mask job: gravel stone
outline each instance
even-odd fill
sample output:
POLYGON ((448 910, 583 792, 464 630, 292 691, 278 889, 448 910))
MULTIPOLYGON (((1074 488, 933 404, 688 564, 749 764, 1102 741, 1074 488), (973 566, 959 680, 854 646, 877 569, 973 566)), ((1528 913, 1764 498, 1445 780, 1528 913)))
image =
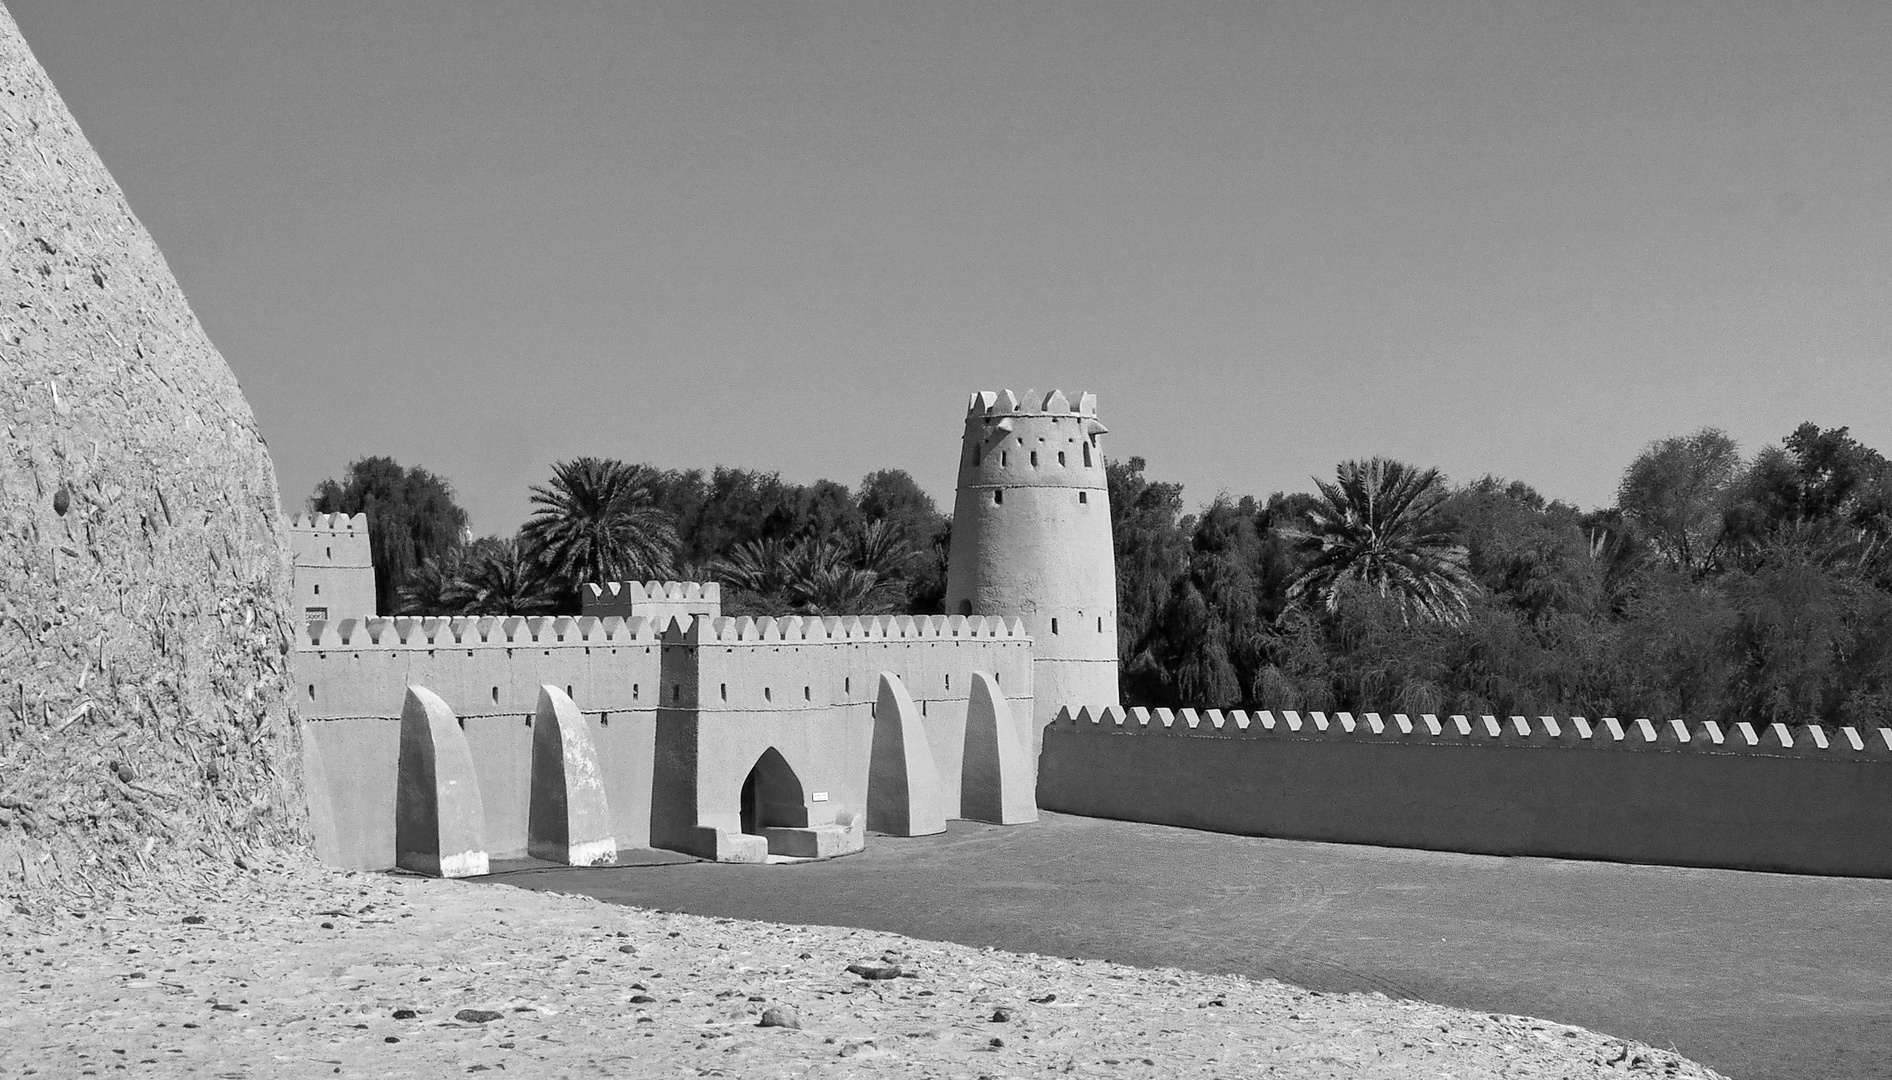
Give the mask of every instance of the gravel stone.
POLYGON ((793 1007, 779 1006, 769 1006, 762 1013, 757 1026, 764 1027, 780 1027, 794 1029, 800 1029, 802 1025, 797 1012, 793 1007))

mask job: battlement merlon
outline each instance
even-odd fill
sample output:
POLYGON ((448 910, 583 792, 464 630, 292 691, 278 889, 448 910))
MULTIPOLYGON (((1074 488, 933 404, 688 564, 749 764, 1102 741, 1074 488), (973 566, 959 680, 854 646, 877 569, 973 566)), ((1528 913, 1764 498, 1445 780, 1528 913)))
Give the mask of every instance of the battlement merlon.
POLYGON ((664 640, 687 645, 748 643, 813 644, 832 642, 877 642, 963 640, 970 642, 997 640, 1029 645, 1033 640, 1023 620, 981 616, 841 616, 729 617, 698 615, 686 621, 679 619, 668 628, 664 640))
POLYGON ((699 602, 720 604, 720 582, 640 581, 611 581, 600 583, 586 583, 583 587, 585 600, 589 603, 686 603, 699 602))
POLYGON ((637 617, 549 616, 379 616, 375 617, 311 620, 297 638, 298 651, 383 649, 518 648, 528 646, 654 646, 660 643, 661 620, 637 617))
POLYGON ((290 528, 295 531, 310 531, 343 534, 358 534, 365 538, 369 532, 366 512, 352 515, 339 513, 329 514, 316 514, 298 513, 291 518, 290 528))
POLYGON ((1777 722, 1758 729, 1744 721, 1725 728, 1715 721, 1683 722, 1605 717, 1593 722, 1584 717, 1451 716, 1337 712, 1180 710, 1066 704, 1059 708, 1052 726, 1077 733, 1096 733, 1267 738, 1280 735, 1303 740, 1375 741, 1433 745, 1589 748, 1593 750, 1737 754, 1765 757, 1812 757, 1836 760, 1859 757, 1892 758, 1892 728, 1844 726, 1832 731, 1814 723, 1795 730, 1777 722))
POLYGON ((1093 392, 1079 392, 1074 399, 1055 389, 1041 395, 1036 390, 1027 390, 1022 398, 1008 389, 999 391, 980 391, 970 396, 967 415, 979 417, 998 417, 1006 415, 1031 416, 1076 416, 1094 420, 1097 414, 1097 399, 1093 392))
POLYGON ((612 581, 599 583, 586 583, 581 590, 581 609, 585 614, 600 616, 608 615, 662 617, 686 620, 697 615, 720 616, 722 611, 720 584, 716 582, 642 581, 612 581))

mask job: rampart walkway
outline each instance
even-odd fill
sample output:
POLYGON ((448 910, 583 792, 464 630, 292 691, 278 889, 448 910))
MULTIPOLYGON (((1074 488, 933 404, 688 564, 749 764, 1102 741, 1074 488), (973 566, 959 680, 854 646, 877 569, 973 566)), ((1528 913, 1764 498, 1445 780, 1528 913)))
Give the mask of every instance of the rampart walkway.
POLYGON ((1449 854, 1241 837, 1049 814, 1036 825, 1008 828, 954 822, 945 835, 916 839, 872 838, 865 853, 832 862, 782 866, 693 864, 515 872, 483 880, 592 895, 613 902, 717 916, 864 927, 1005 949, 1276 978, 1320 990, 1376 990, 1480 1010, 1522 1013, 1573 1023, 1675 1049, 1736 1078, 1892 1077, 1892 882, 1449 854))

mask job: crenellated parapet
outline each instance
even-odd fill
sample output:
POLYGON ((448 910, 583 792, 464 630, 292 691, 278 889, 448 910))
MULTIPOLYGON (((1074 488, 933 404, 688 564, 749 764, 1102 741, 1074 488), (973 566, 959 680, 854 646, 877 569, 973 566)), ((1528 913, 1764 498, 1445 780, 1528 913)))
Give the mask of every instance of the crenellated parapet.
POLYGON ((999 639, 1030 645, 1032 639, 1023 620, 981 616, 898 616, 750 617, 698 617, 673 631, 673 639, 691 644, 864 642, 999 639))
POLYGON ((644 581, 612 581, 603 583, 587 583, 583 587, 586 602, 611 603, 658 602, 679 603, 698 601, 720 603, 720 582, 644 581))
POLYGON ((968 408, 969 417, 994 417, 1001 420, 1006 416, 1033 415, 1075 416, 1094 419, 1097 413, 1095 393, 1080 392, 1071 397, 1056 389, 1041 394, 1034 390, 1027 390, 1022 398, 1007 389, 998 391, 979 391, 970 396, 968 408))
POLYGON ((1097 438, 1109 431, 1096 415, 1096 396, 1088 391, 1078 395, 1075 403, 1060 391, 1028 391, 1022 400, 1009 390, 976 392, 970 399, 965 429, 960 483, 991 491, 1018 486, 1086 489, 1103 484, 1102 457, 1097 438))
POLYGON ((721 615, 721 586, 716 582, 644 581, 614 581, 601 583, 588 583, 580 590, 583 614, 597 616, 648 617, 686 620, 697 615, 721 615))
POLYGON ((340 513, 324 513, 320 514, 298 513, 291 518, 290 529, 295 530, 342 535, 357 534, 364 538, 368 535, 368 520, 365 512, 352 515, 340 513))
POLYGON ((314 621, 308 624, 297 648, 302 650, 470 647, 517 648, 538 645, 656 645, 661 641, 661 619, 579 616, 395 616, 314 621))
POLYGON ((1828 729, 1818 724, 1794 728, 1776 722, 1758 729, 1746 721, 1725 727, 1714 721, 1702 721, 1692 726, 1679 719, 1668 720, 1570 717, 1481 716, 1422 714, 1415 718, 1405 714, 1326 712, 1122 708, 1115 706, 1070 708, 1060 708, 1054 726, 1080 734, 1132 734, 1246 738, 1327 739, 1446 746, 1566 747, 1642 751, 1681 751, 1728 753, 1892 756, 1892 727, 1828 729))

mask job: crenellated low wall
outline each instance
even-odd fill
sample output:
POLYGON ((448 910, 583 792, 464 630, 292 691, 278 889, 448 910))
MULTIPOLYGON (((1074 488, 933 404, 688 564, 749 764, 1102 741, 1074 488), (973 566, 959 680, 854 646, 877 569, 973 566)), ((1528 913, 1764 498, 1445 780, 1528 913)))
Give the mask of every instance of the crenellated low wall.
POLYGON ((1037 800, 1044 809, 1250 835, 1442 850, 1857 876, 1892 876, 1892 729, 1752 727, 1615 719, 1435 716, 1208 712, 1064 709, 1045 732, 1037 800))

